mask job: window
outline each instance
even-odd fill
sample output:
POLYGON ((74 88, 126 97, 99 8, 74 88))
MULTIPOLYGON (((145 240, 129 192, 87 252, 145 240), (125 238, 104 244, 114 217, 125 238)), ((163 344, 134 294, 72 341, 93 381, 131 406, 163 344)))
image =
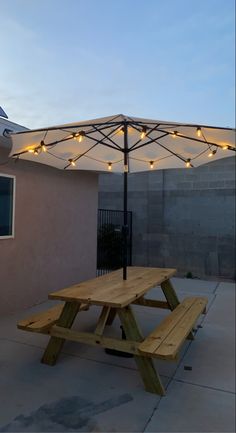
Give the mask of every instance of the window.
POLYGON ((14 176, 9 176, 4 174, 0 174, 0 239, 5 238, 14 237, 14 212, 15 178, 14 176))

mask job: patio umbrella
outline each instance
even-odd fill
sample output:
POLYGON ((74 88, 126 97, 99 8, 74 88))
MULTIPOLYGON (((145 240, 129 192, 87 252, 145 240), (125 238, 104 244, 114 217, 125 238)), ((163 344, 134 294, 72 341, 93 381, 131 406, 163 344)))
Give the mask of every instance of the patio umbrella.
POLYGON ((114 116, 20 132, 11 135, 12 144, 11 157, 24 159, 48 165, 65 170, 92 170, 96 172, 119 172, 124 174, 124 192, 123 209, 124 213, 123 230, 123 279, 127 279, 127 195, 128 173, 157 169, 176 168, 185 168, 190 169, 206 163, 213 159, 217 159, 232 156, 235 151, 235 129, 196 124, 179 123, 132 117, 121 114, 114 116))

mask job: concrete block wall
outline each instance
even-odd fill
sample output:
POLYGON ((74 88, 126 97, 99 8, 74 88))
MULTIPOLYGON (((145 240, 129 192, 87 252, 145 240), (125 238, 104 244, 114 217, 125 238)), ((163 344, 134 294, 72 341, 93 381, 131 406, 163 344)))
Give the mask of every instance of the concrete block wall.
MULTIPOLYGON (((235 162, 234 157, 229 157, 192 169, 175 169, 144 172, 129 175, 129 195, 128 207, 133 213, 133 265, 176 267, 180 275, 184 275, 189 272, 198 277, 205 277, 216 276, 224 278, 235 279, 235 162)), ((122 210, 123 202, 123 183, 121 175, 100 175, 99 186, 99 207, 122 210)))

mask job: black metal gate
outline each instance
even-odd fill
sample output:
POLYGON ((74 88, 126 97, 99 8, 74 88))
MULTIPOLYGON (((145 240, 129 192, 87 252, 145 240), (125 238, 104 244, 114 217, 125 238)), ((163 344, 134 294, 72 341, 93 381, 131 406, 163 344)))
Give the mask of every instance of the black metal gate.
MULTIPOLYGON (((123 266, 123 237, 122 233, 123 219, 123 211, 100 209, 98 209, 98 224, 97 247, 97 274, 98 276, 120 268, 123 266)), ((132 212, 128 212, 128 233, 127 264, 129 267, 132 263, 132 212)))

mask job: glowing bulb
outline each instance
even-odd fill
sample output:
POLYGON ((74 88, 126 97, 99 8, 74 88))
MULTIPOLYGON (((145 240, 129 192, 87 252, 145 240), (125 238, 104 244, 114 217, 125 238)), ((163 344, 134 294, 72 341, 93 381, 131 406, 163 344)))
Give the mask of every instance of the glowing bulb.
POLYGON ((76 140, 79 138, 79 133, 78 132, 74 132, 72 135, 73 139, 76 140))
POLYGON ((149 165, 150 163, 150 169, 153 169, 154 167, 154 161, 150 161, 149 165))
POLYGON ((112 163, 108 163, 108 170, 111 171, 112 169, 112 163))
POLYGON ((186 166, 187 168, 191 167, 191 161, 192 160, 188 159, 186 161, 186 166))
POLYGON ((84 136, 85 136, 85 132, 83 131, 79 131, 81 132, 73 133, 72 135, 73 139, 78 141, 80 142, 82 141, 84 136))
POLYGON ((223 145, 222 148, 224 150, 226 150, 230 147, 227 145, 223 145))
POLYGON ((75 166, 76 165, 74 160, 73 159, 69 159, 68 162, 71 164, 69 165, 75 166))
POLYGON ((34 153, 34 149, 28 149, 29 154, 30 153, 34 153))
POLYGON ((216 153, 216 149, 213 150, 212 149, 208 155, 208 157, 213 157, 216 153))
POLYGON ((197 127, 197 131, 196 129, 197 135, 199 137, 201 137, 202 133, 201 128, 199 127, 197 127))
POLYGON ((44 143, 44 141, 41 141, 40 146, 41 144, 41 149, 43 152, 47 152, 47 148, 44 143))
POLYGON ((84 131, 80 131, 78 137, 78 141, 81 142, 82 142, 83 139, 85 135, 85 132, 84 131))
POLYGON ((38 155, 39 153, 38 149, 34 149, 34 152, 33 150, 34 155, 38 155))
POLYGON ((147 128, 144 126, 142 129, 140 136, 140 139, 144 139, 146 135, 147 131, 147 128))
POLYGON ((178 131, 174 131, 172 134, 172 137, 175 138, 177 137, 178 133, 178 131))
POLYGON ((119 133, 117 134, 124 134, 124 127, 120 127, 122 128, 119 128, 117 132, 119 133))

